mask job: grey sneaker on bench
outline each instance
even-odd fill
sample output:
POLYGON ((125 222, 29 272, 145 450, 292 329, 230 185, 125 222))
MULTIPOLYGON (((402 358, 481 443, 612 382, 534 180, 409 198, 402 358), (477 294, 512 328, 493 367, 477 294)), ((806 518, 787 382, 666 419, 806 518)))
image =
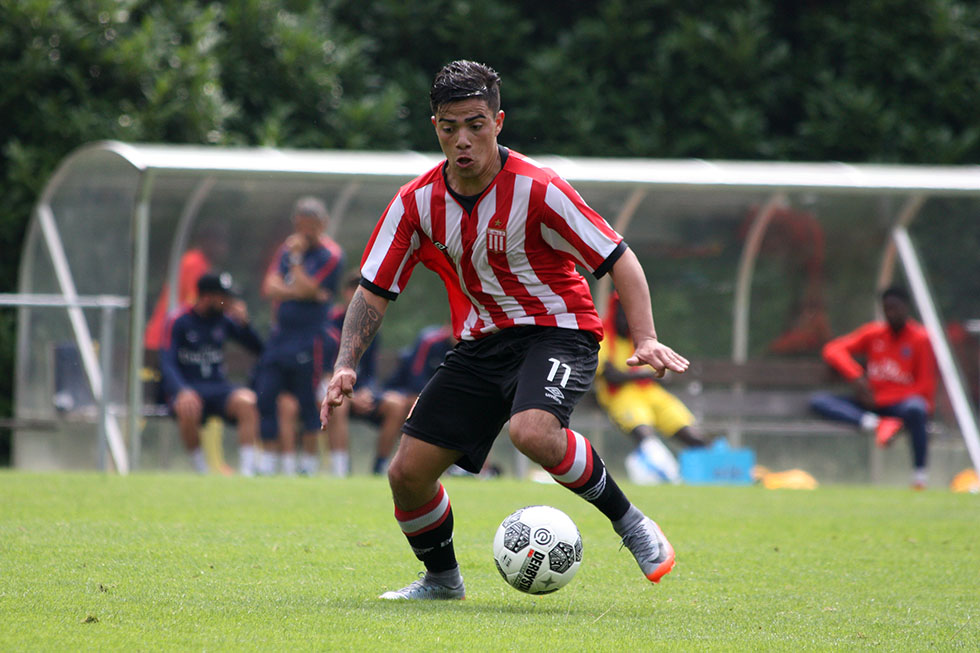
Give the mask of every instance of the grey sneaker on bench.
POLYGON ((650 581, 656 583, 673 568, 675 560, 674 550, 657 524, 647 516, 622 538, 623 545, 633 554, 643 573, 650 581))
POLYGON ((465 590, 462 582, 455 588, 447 587, 427 578, 424 573, 420 573, 420 578, 407 586, 398 590, 385 592, 378 598, 393 600, 457 600, 465 598, 465 590))

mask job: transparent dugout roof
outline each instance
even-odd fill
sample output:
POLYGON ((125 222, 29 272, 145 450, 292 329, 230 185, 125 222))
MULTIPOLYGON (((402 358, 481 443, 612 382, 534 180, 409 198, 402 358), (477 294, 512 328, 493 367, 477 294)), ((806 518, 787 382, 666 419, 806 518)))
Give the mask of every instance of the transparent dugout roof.
MULTIPOLYGON (((911 234, 930 306, 918 305, 940 320, 964 322, 980 317, 977 283, 979 242, 962 236, 964 226, 980 218, 980 166, 958 167, 596 159, 540 156, 537 161, 556 170, 623 235, 639 257, 649 277, 660 336, 690 357, 747 359, 776 356, 816 356, 814 349, 778 353, 771 346, 818 307, 833 334, 848 330, 874 316, 877 289, 892 279, 911 281, 894 237, 896 227, 911 234)), ((324 200, 332 217, 327 231, 346 250, 346 270, 355 270, 373 225, 400 186, 440 161, 442 155, 411 152, 332 152, 101 143, 86 145, 67 157, 44 189, 25 241, 19 291, 72 297, 115 296, 130 306, 111 310, 107 403, 117 406, 120 455, 137 455, 145 326, 163 292, 176 278, 180 256, 217 232, 222 240, 211 267, 232 273, 260 333, 268 333, 272 310, 259 293, 262 279, 278 246, 291 231, 289 213, 296 198, 312 194, 324 200)), ((97 370, 98 341, 105 336, 105 307, 26 307, 19 310, 16 416, 39 419, 53 415, 58 347, 76 348, 88 380, 97 370)), ((386 317, 381 342, 389 351, 409 344, 422 326, 447 319, 445 296, 437 277, 420 269, 386 317)), ((603 297, 607 288, 595 282, 595 294, 603 297)))

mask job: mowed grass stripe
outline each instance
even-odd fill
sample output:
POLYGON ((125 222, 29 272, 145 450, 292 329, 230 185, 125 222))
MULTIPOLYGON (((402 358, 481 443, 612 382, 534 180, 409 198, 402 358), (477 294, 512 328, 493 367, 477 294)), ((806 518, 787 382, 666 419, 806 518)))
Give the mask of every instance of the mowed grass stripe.
POLYGON ((411 604, 378 601, 377 594, 409 583, 421 569, 393 520, 389 489, 382 478, 231 478, 146 474, 119 477, 90 474, 0 473, 0 650, 353 650, 472 651, 777 650, 877 649, 882 650, 980 650, 980 497, 937 490, 915 493, 899 488, 829 487, 810 492, 765 490, 758 487, 636 487, 624 484, 632 500, 661 523, 678 552, 677 568, 656 587, 645 580, 600 513, 561 487, 513 480, 445 479, 456 517, 456 547, 469 594, 463 602, 411 604), (519 506, 552 504, 574 518, 584 539, 584 563, 571 585, 552 595, 534 598, 507 587, 494 570, 490 542, 500 520, 519 506))

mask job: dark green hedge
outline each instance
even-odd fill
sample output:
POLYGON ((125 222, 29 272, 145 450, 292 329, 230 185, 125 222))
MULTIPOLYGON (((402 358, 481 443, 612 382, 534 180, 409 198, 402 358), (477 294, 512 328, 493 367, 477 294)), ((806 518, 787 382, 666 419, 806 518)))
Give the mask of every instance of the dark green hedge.
MULTIPOLYGON (((0 0, 0 283, 0 292, 15 289, 19 250, 32 203, 57 161, 81 143, 106 138, 147 142, 246 144, 318 148, 435 149, 428 118, 427 89, 433 73, 448 60, 464 57, 486 61, 502 72, 504 107, 509 113, 506 143, 528 153, 611 156, 964 163, 980 161, 980 78, 973 67, 980 58, 980 10, 975 3, 946 0, 810 0, 776 3, 759 0, 708 0, 697 4, 660 0, 605 0, 593 3, 451 0, 406 3, 401 0, 241 0, 226 3, 189 0, 0 0)), ((13 318, 0 312, 0 369, 12 370, 13 318)), ((0 374, 0 415, 9 415, 12 373, 0 374)))

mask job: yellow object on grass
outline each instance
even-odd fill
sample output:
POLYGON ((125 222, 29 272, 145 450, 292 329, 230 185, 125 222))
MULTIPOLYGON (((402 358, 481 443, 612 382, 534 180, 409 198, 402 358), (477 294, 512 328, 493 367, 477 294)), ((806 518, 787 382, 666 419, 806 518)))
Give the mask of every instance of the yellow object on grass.
POLYGON ((955 476, 951 483, 950 488, 953 492, 964 493, 980 493, 980 479, 974 469, 969 468, 962 471, 955 476))
POLYGON ((819 484, 811 474, 801 469, 792 469, 781 472, 773 472, 760 465, 753 467, 753 478, 767 489, 802 489, 811 490, 817 488, 819 484))

